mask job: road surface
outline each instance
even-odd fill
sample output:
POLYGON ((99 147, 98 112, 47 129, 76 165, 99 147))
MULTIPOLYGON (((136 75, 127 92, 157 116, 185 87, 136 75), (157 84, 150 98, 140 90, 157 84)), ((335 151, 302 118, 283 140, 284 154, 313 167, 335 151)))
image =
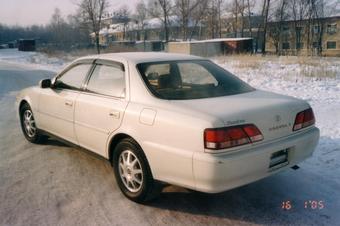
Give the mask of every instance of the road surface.
POLYGON ((340 185, 336 182, 323 176, 306 163, 297 171, 289 170, 269 178, 221 194, 211 195, 188 191, 182 188, 171 186, 166 188, 158 199, 147 205, 136 204, 126 199, 120 192, 115 182, 113 172, 109 163, 92 155, 85 151, 67 146, 55 140, 49 140, 45 145, 36 145, 28 143, 24 138, 20 130, 14 106, 16 92, 22 88, 37 84, 40 79, 53 76, 52 72, 33 69, 29 67, 0 61, 0 225, 196 225, 340 225, 340 185), (323 209, 309 209, 304 208, 304 202, 309 200, 322 201, 323 209), (291 209, 285 210, 281 209, 283 201, 290 201, 291 209))

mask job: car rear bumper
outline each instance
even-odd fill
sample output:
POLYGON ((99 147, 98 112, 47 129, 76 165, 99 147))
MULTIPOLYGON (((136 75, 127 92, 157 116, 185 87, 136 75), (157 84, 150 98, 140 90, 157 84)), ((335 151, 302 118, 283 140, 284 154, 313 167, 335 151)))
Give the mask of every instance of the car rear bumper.
POLYGON ((290 136, 269 143, 263 144, 235 152, 231 153, 212 154, 210 153, 194 153, 193 160, 193 169, 195 180, 195 186, 196 190, 209 193, 216 193, 221 192, 240 186, 250 183, 278 172, 293 166, 299 163, 312 155, 318 143, 320 133, 318 128, 314 127, 290 136), (278 169, 270 168, 270 160, 273 153, 288 149, 288 162, 282 167, 278 169))

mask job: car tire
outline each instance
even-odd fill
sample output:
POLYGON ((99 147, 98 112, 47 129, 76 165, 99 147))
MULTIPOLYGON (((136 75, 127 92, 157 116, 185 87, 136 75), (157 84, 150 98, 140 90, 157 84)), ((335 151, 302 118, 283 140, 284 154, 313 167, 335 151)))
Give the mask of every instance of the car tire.
POLYGON ((124 139, 118 143, 114 150, 112 161, 112 165, 117 183, 120 189, 125 196, 129 199, 135 202, 140 203, 144 203, 153 199, 157 197, 161 191, 162 187, 161 184, 154 181, 148 162, 143 151, 139 145, 132 139, 124 139))
POLYGON ((38 144, 39 143, 43 143, 47 138, 47 136, 41 134, 41 133, 37 127, 35 121, 32 109, 31 108, 28 103, 24 103, 20 108, 20 118, 21 128, 23 133, 25 137, 29 142, 38 144))

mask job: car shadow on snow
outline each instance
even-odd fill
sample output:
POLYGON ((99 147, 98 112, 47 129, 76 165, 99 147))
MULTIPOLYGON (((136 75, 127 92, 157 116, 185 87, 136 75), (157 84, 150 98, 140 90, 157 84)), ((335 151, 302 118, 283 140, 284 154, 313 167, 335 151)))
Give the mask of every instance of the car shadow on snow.
POLYGON ((72 145, 66 144, 68 143, 62 141, 58 139, 52 138, 49 137, 47 140, 39 144, 40 145, 56 146, 57 147, 72 147, 72 145))
POLYGON ((317 224, 322 225, 330 219, 332 214, 327 211, 330 209, 318 210, 305 209, 305 201, 312 200, 322 200, 330 208, 339 208, 338 202, 330 195, 331 192, 329 188, 330 184, 339 188, 338 184, 333 183, 326 178, 318 176, 301 168, 297 171, 289 170, 273 176, 248 185, 243 186, 220 194, 208 194, 196 192, 190 192, 186 190, 172 186, 164 190, 159 198, 150 204, 150 206, 161 209, 182 212, 194 215, 228 219, 231 220, 241 220, 246 222, 260 224, 299 225, 303 225, 307 224, 312 225, 317 224), (286 210, 282 208, 282 202, 289 201, 292 209, 286 210))

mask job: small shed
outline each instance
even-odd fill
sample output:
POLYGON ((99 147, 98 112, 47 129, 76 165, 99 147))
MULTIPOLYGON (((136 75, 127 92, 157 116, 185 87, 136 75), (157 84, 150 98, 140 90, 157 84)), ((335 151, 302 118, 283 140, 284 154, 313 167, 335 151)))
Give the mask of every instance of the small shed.
POLYGON ((160 40, 146 40, 144 41, 136 41, 135 46, 136 47, 138 51, 163 51, 164 49, 164 42, 160 40))
POLYGON ((113 41, 111 42, 110 42, 108 46, 110 46, 116 48, 122 47, 124 48, 128 47, 126 48, 133 48, 135 44, 135 42, 133 41, 113 41))
POLYGON ((179 53, 208 57, 216 56, 233 53, 243 53, 252 51, 252 46, 253 38, 223 38, 219 39, 213 39, 196 41, 176 42, 168 42, 168 52, 179 53))
POLYGON ((36 40, 34 39, 22 39, 18 40, 18 50, 21 51, 35 51, 36 49, 36 40))
POLYGON ((236 39, 231 39, 223 41, 224 47, 224 53, 228 54, 229 53, 241 53, 252 52, 253 46, 253 39, 251 38, 234 38, 236 39))

